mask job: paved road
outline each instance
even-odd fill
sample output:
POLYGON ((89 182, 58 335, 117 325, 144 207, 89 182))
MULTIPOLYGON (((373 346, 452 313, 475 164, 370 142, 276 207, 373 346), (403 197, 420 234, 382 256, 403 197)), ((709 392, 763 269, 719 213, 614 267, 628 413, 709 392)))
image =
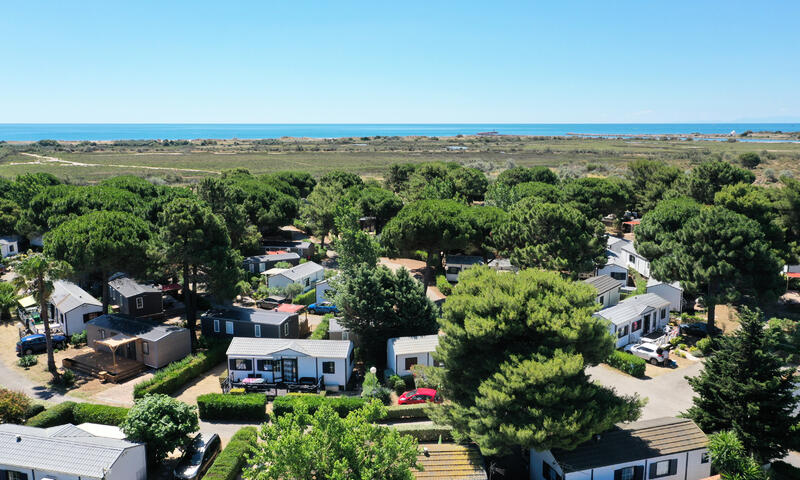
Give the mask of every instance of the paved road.
POLYGON ((692 404, 693 391, 684 376, 696 376, 702 371, 703 365, 701 361, 686 367, 674 370, 652 378, 640 379, 628 375, 605 365, 601 365, 587 369, 593 380, 605 386, 614 387, 619 394, 632 395, 638 393, 640 397, 649 399, 643 410, 641 418, 643 420, 676 415, 687 410, 692 404))
POLYGON ((60 403, 68 400, 75 401, 82 401, 80 399, 58 393, 44 386, 36 384, 18 372, 8 367, 2 362, 0 362, 0 385, 9 389, 22 392, 34 399, 56 403, 60 403))

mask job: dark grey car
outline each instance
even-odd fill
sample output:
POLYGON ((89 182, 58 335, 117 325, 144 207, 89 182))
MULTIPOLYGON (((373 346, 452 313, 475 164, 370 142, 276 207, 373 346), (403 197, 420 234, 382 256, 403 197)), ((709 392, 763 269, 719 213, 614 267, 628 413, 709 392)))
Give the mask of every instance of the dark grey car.
POLYGON ((211 465, 221 449, 221 441, 217 434, 205 435, 200 433, 192 440, 174 470, 174 479, 185 480, 197 480, 202 477, 211 465))

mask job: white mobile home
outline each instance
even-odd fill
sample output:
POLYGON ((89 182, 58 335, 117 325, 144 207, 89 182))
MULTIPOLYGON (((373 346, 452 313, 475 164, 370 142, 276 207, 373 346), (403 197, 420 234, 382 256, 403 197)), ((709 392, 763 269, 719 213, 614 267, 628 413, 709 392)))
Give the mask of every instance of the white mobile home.
POLYGON ((320 265, 314 262, 307 262, 268 277, 268 288, 284 288, 290 284, 299 284, 303 286, 304 292, 314 288, 317 283, 324 280, 324 268, 320 265))
POLYGON ((55 280, 53 284, 53 291, 49 299, 49 322, 58 324, 58 328, 67 336, 83 332, 86 328, 86 323, 102 314, 102 303, 74 283, 62 280, 55 280))
POLYGON ((596 301, 604 308, 613 306, 619 303, 620 291, 620 285, 618 281, 609 276, 604 275, 587 278, 584 282, 595 288, 597 294, 596 301))
POLYGON ((8 236, 0 237, 0 253, 3 258, 16 255, 19 253, 18 244, 16 238, 8 236))
POLYGON ((412 374, 411 369, 414 365, 434 366, 439 364, 433 358, 433 354, 438 346, 439 336, 435 334, 422 336, 404 337, 391 338, 387 342, 387 367, 400 376, 412 374))
POLYGON ((47 428, 41 428, 8 424, 0 424, 0 478, 11 480, 143 480, 147 479, 145 445, 120 439, 118 434, 104 434, 111 429, 91 424, 76 426, 69 424, 47 428))
POLYGON ((316 380, 323 376, 326 387, 336 387, 343 391, 349 380, 353 369, 354 359, 353 345, 351 341, 335 340, 310 340, 234 337, 227 351, 229 376, 232 381, 239 382, 246 378, 263 378, 268 383, 296 383, 302 378, 312 378, 316 380))
POLYGON ((627 424, 619 424, 612 430, 605 432, 569 451, 562 450, 530 451, 530 480, 701 480, 709 477, 711 465, 708 452, 708 438, 692 420, 688 419, 666 417, 627 424))
POLYGON ((669 321, 670 305, 669 301, 653 293, 648 293, 627 298, 614 306, 600 310, 593 315, 608 320, 610 332, 616 339, 616 347, 620 348, 631 343, 635 343, 644 335, 664 328, 669 321))
POLYGON ((647 293, 654 293, 665 299, 670 301, 670 310, 676 312, 682 312, 684 303, 683 298, 683 289, 679 282, 665 283, 652 278, 648 280, 646 289, 647 293))
POLYGON ((451 282, 457 282, 459 273, 468 268, 477 265, 482 265, 484 262, 482 257, 478 256, 456 255, 447 255, 445 258, 445 275, 447 280, 451 282))

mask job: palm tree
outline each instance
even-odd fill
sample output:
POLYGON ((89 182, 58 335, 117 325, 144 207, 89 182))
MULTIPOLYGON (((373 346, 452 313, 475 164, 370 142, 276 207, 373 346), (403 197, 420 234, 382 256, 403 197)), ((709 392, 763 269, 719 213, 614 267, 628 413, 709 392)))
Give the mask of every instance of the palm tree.
POLYGON ((71 273, 72 269, 68 263, 54 259, 43 254, 29 252, 16 266, 15 270, 19 275, 18 279, 26 287, 32 291, 34 297, 39 303, 40 315, 45 331, 47 358, 47 368, 53 376, 54 380, 58 380, 59 374, 55 363, 47 304, 49 298, 53 290, 53 281, 67 276, 71 273))
POLYGON ((16 296, 17 289, 10 283, 2 281, 4 282, 0 282, 0 322, 10 317, 9 313, 16 303, 17 295, 16 296))

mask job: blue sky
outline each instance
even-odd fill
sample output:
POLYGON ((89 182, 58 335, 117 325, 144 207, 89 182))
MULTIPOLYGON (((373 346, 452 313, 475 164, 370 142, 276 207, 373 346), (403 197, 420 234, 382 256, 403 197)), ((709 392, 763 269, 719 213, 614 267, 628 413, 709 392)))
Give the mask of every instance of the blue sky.
POLYGON ((563 1, 355 2, 282 2, 275 0, 247 2, 98 2, 30 1, 6 2, 0 11, 0 123, 49 122, 397 123, 448 122, 672 122, 797 121, 800 117, 800 53, 797 35, 800 1, 744 2, 563 1))

